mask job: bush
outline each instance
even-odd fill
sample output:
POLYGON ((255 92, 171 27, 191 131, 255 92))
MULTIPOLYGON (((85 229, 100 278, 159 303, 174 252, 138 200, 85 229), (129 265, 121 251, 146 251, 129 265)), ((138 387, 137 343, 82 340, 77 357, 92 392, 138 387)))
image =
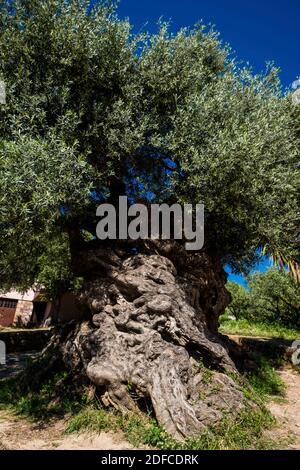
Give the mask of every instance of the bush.
POLYGON ((265 273, 258 272, 248 277, 249 286, 248 290, 241 286, 233 282, 229 282, 227 287, 232 297, 232 301, 227 310, 226 315, 233 315, 238 319, 242 318, 255 322, 259 321, 291 327, 300 328, 300 287, 286 272, 272 268, 265 273))

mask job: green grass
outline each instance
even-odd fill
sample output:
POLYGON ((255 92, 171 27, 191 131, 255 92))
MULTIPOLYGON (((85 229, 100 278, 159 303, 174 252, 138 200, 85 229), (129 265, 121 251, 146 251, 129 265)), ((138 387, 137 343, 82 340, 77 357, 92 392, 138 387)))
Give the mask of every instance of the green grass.
POLYGON ((199 370, 201 373, 202 377, 201 379, 204 384, 207 384, 211 382, 213 375, 213 371, 206 367, 201 359, 198 362, 198 366, 199 370))
POLYGON ((93 404, 84 408, 70 419, 66 429, 67 434, 76 432, 89 431, 97 433, 104 431, 123 431, 125 437, 129 442, 135 446, 145 445, 160 448, 176 448, 177 443, 161 428, 157 424, 156 420, 147 415, 125 414, 120 414, 113 410, 102 409, 100 405, 93 404))
MULTIPOLYGON (((283 391, 283 385, 279 378, 277 373, 267 361, 260 360, 258 370, 238 377, 235 373, 234 378, 246 397, 257 404, 256 408, 249 408, 244 410, 235 417, 224 414, 223 418, 219 424, 213 428, 207 430, 196 438, 188 439, 183 442, 177 442, 160 427, 155 419, 149 415, 143 414, 122 414, 110 409, 104 409, 100 404, 97 398, 88 388, 80 397, 73 392, 72 378, 66 373, 62 372, 54 374, 44 383, 38 391, 25 395, 20 393, 14 380, 2 382, 0 389, 0 408, 7 409, 32 420, 46 420, 52 417, 68 416, 67 433, 87 431, 98 433, 102 431, 122 431, 126 440, 136 447, 148 446, 154 448, 168 450, 198 450, 239 449, 272 449, 281 444, 264 437, 264 431, 275 426, 275 420, 264 405, 267 398, 271 395, 281 395, 283 391)), ((210 383, 213 372, 205 367, 201 361, 198 366, 203 375, 203 379, 206 383, 210 383)))
POLYGON ((85 396, 79 397, 74 394, 71 383, 68 383, 68 374, 65 372, 61 372, 52 375, 41 387, 39 391, 29 393, 25 395, 19 392, 16 381, 13 379, 1 382, 0 389, 0 409, 9 409, 16 413, 24 416, 32 420, 44 420, 56 416, 62 416, 68 413, 75 413, 80 409, 85 400, 85 396))
POLYGON ((242 412, 234 419, 225 416, 218 426, 205 432, 197 439, 191 439, 186 442, 183 448, 190 450, 252 450, 273 449, 277 448, 280 444, 271 439, 264 436, 264 431, 275 426, 276 421, 270 413, 266 409, 262 409, 255 411, 251 409, 247 409, 242 412))
POLYGON ((277 447, 278 443, 264 437, 264 430, 274 427, 276 421, 266 409, 260 409, 255 411, 248 409, 240 413, 237 417, 233 419, 228 416, 224 416, 223 420, 215 427, 206 431, 197 438, 188 439, 183 442, 179 442, 173 439, 157 424, 155 420, 149 417, 129 414, 125 415, 121 415, 111 411, 106 411, 100 408, 89 407, 82 410, 70 420, 66 431, 69 433, 86 431, 90 431, 98 433, 110 430, 115 431, 122 430, 126 439, 134 446, 149 446, 155 448, 166 450, 190 450, 255 449, 272 449, 277 447))
POLYGON ((285 395, 285 385, 278 372, 273 366, 271 362, 263 358, 253 356, 257 365, 257 368, 251 371, 247 371, 242 375, 238 375, 234 373, 230 374, 229 375, 238 386, 247 400, 253 403, 257 404, 261 410, 265 410, 267 404, 270 400, 275 401, 282 400, 285 395))
MULTIPOLYGON (((125 437, 133 446, 138 447, 148 446, 153 448, 169 450, 248 449, 266 449, 275 448, 276 444, 272 440, 264 438, 264 430, 274 426, 275 421, 271 414, 261 404, 255 410, 247 409, 234 418, 225 415, 220 423, 214 428, 207 430, 196 438, 178 442, 168 435, 157 423, 153 417, 143 414, 138 415, 132 414, 120 414, 115 411, 102 408, 96 399, 90 400, 87 392, 79 402, 67 394, 59 400, 52 395, 56 384, 66 378, 56 374, 52 379, 46 382, 38 392, 25 396, 18 395, 15 382, 11 381, 1 384, 0 393, 0 408, 7 409, 32 420, 46 419, 68 414, 68 421, 66 432, 70 433, 88 431, 98 433, 102 431, 122 431, 125 437)), ((251 399, 255 392, 252 390, 251 399)))
POLYGON ((245 319, 240 319, 235 321, 226 319, 221 317, 221 324, 219 330, 222 333, 228 335, 258 336, 260 337, 277 338, 288 340, 294 340, 300 338, 300 331, 296 329, 285 327, 281 325, 272 324, 263 322, 251 322, 245 319))
POLYGON ((249 383, 255 392, 263 399, 267 399, 275 396, 284 397, 285 387, 284 383, 278 373, 275 369, 270 362, 263 358, 257 359, 259 366, 258 371, 247 373, 246 376, 249 383))
MULTIPOLYGON (((225 414, 220 423, 215 427, 207 430, 196 438, 188 439, 183 442, 178 442, 170 437, 157 423, 151 416, 127 414, 121 415, 113 411, 104 410, 101 406, 93 404, 84 408, 70 419, 66 431, 69 433, 85 431, 101 432, 111 430, 115 431, 122 430, 127 440, 135 446, 147 446, 167 450, 197 450, 274 449, 282 446, 284 442, 277 442, 265 437, 264 430, 273 428, 276 424, 276 420, 267 409, 265 405, 270 397, 282 397, 284 393, 284 385, 278 373, 269 361, 256 357, 257 370, 247 373, 242 376, 232 375, 234 379, 246 398, 257 405, 256 408, 247 408, 234 417, 225 414)), ((213 372, 205 367, 202 361, 199 361, 198 366, 203 376, 202 380, 206 383, 210 383, 213 372)))

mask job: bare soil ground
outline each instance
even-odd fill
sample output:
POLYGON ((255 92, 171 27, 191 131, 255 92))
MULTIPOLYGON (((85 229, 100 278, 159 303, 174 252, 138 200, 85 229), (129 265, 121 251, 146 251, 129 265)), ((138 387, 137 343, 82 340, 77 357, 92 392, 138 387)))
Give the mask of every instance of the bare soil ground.
MULTIPOLYGON (((100 433, 102 434, 88 433, 66 435, 64 431, 66 426, 66 420, 56 420, 45 423, 32 423, 11 413, 4 411, 0 411, 0 450, 7 450, 124 450, 134 449, 129 443, 125 441, 122 433, 100 433)), ((286 396, 283 400, 271 402, 269 406, 271 411, 278 421, 278 426, 267 434, 268 436, 279 441, 286 442, 291 441, 282 447, 300 451, 300 374, 291 369, 286 369, 279 372, 286 385, 286 396)))
POLYGON ((288 445, 288 449, 300 450, 300 374, 292 369, 286 369, 279 372, 286 386, 286 398, 281 402, 274 402, 270 404, 270 410, 277 419, 278 421, 278 426, 275 430, 271 432, 272 437, 281 440, 291 439, 292 443, 288 445))
POLYGON ((67 435, 63 432, 67 423, 63 420, 44 423, 31 423, 26 420, 16 416, 11 413, 0 411, 0 450, 129 450, 133 448, 129 443, 125 441, 121 433, 109 433, 93 434, 87 433, 67 435))
MULTIPOLYGON (((286 394, 284 399, 270 403, 269 407, 271 412, 277 419, 278 423, 278 427, 267 434, 279 441, 286 442, 291 441, 290 445, 283 447, 290 449, 300 450, 300 373, 288 367, 283 370, 278 371, 286 387, 286 394)), ((253 337, 237 335, 228 336, 239 345, 245 349, 258 352, 263 356, 274 350, 281 353, 283 357, 288 357, 287 352, 292 345, 292 341, 279 338, 253 337)))
MULTIPOLYGON (((87 450, 129 450, 133 447, 123 439, 122 433, 105 433, 97 434, 83 433, 79 435, 75 434, 69 435, 65 434, 66 420, 55 420, 48 422, 33 423, 10 412, 0 410, 0 450, 87 450)), ((38 352, 9 354, 6 358, 6 365, 0 365, 0 379, 16 376, 25 368, 28 361, 35 358, 38 352)))
MULTIPOLYGON (((97 434, 87 433, 67 435, 64 431, 66 427, 66 420, 55 420, 48 422, 32 423, 11 413, 4 411, 0 411, 0 450, 46 450, 50 449, 55 450, 71 449, 78 450, 129 450, 133 447, 126 441, 121 433, 105 433, 97 434)), ((286 368, 279 372, 286 386, 286 395, 283 400, 271 402, 269 406, 271 412, 278 419, 278 426, 267 434, 272 438, 284 443, 283 448, 300 450, 300 373, 290 368, 286 368)), ((32 359, 36 353, 8 354, 6 367, 0 366, 0 378, 14 376, 24 368, 28 359, 32 359)), ((235 341, 240 338, 235 336, 235 341)))

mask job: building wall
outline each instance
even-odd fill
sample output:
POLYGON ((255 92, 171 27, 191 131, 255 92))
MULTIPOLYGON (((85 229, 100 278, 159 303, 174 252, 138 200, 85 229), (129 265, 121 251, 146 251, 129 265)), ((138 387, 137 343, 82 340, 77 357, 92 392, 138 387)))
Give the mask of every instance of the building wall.
POLYGON ((4 293, 1 293, 0 296, 2 298, 17 300, 23 300, 32 301, 32 302, 37 299, 41 292, 31 289, 27 291, 22 293, 17 291, 12 290, 8 292, 4 293))
POLYGON ((59 318, 61 322, 66 323, 74 319, 76 320, 81 318, 82 317, 82 313, 79 308, 77 304, 76 297, 71 293, 65 293, 61 298, 59 312, 59 318))
POLYGON ((26 326, 30 322, 32 314, 33 306, 33 302, 38 299, 39 292, 32 289, 25 292, 20 292, 12 290, 4 293, 0 293, 0 307, 3 307, 0 313, 0 325, 3 326, 17 325, 26 326), (5 301, 10 302, 14 304, 14 308, 7 308, 7 305, 5 305, 5 301))
POLYGON ((12 325, 14 320, 16 308, 0 307, 0 325, 6 327, 4 326, 8 326, 12 325))
MULTIPOLYGON (((10 299, 14 302, 16 302, 16 306, 13 308, 9 308, 5 305, 2 309, 0 305, 0 326, 7 326, 13 325, 22 326, 27 326, 33 322, 38 326, 43 325, 46 319, 50 317, 53 309, 53 304, 47 303, 43 319, 38 325, 35 316, 37 315, 33 315, 35 299, 39 299, 37 295, 31 300, 29 296, 23 297, 19 294, 12 291, 11 293, 3 295, 3 299, 10 299)), ((77 303, 76 298, 72 293, 64 293, 60 300, 59 315, 59 319, 62 323, 66 323, 72 320, 78 320, 82 317, 82 313, 77 303)))
POLYGON ((26 326, 30 322, 32 314, 33 308, 33 302, 26 300, 19 300, 17 305, 14 319, 14 323, 15 325, 26 326))
POLYGON ((0 299, 0 325, 3 326, 9 326, 13 323, 16 309, 18 301, 13 299, 8 299, 5 297, 1 296, 0 299))

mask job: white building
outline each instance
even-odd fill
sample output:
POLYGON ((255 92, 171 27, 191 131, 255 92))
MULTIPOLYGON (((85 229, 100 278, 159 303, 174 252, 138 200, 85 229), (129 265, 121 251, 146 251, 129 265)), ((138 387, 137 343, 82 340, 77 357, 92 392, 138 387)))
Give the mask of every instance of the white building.
POLYGON ((49 316, 51 309, 51 303, 42 300, 40 291, 35 291, 32 289, 24 293, 21 293, 13 290, 6 293, 0 293, 0 325, 3 326, 18 325, 37 324, 41 324, 41 322, 49 316))
MULTIPOLYGON (((53 303, 44 301, 40 290, 31 289, 24 293, 17 292, 12 290, 5 293, 0 293, 0 326, 9 326, 13 325, 20 326, 39 326, 43 325, 46 319, 51 316, 53 303)), ((67 322, 74 319, 80 319, 82 315, 77 303, 76 298, 72 293, 66 292, 60 297, 59 306, 59 320, 62 322, 67 322)))

